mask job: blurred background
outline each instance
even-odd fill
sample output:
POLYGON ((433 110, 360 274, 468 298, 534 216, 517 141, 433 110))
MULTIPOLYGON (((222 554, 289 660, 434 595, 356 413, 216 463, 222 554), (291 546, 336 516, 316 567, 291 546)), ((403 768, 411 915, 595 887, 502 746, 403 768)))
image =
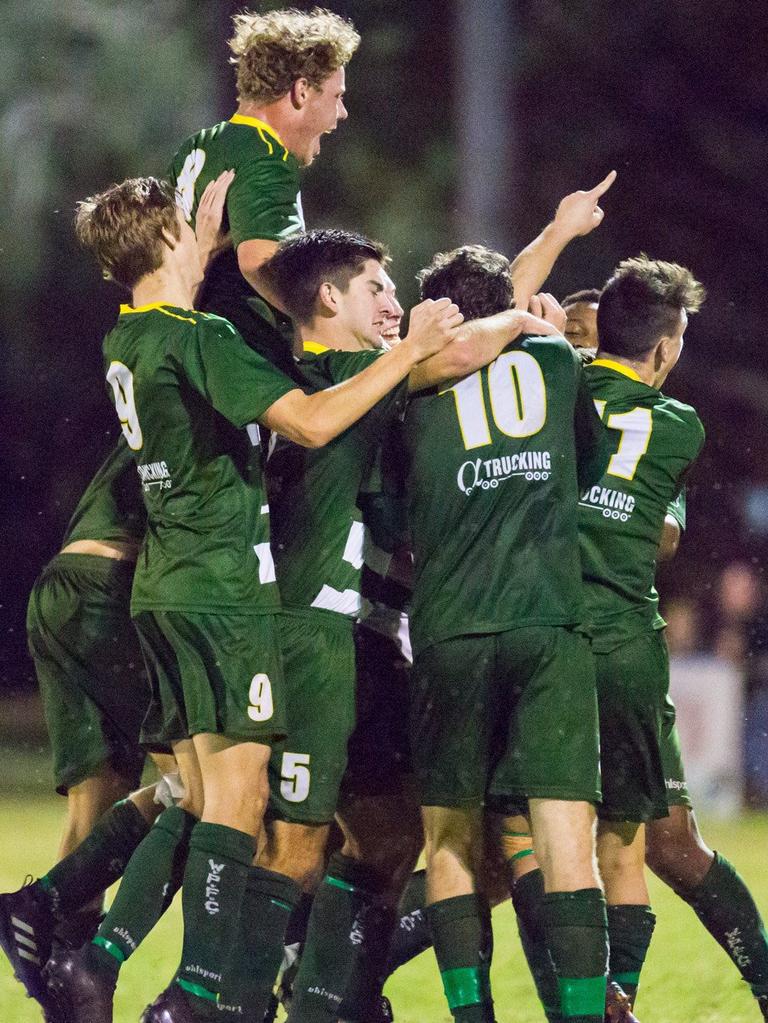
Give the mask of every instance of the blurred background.
MULTIPOLYGON (((687 331, 685 353, 666 390, 697 406, 707 429, 707 444, 690 482, 687 534, 675 561, 659 574, 691 780, 696 795, 724 814, 768 803, 768 595, 764 569, 768 547, 768 372, 763 355, 764 287, 768 254, 765 173, 768 162, 768 82, 764 61, 768 5, 691 0, 604 3, 584 0, 326 0, 332 9, 353 19, 364 40, 348 71, 348 121, 323 142, 323 153, 303 179, 304 208, 309 226, 334 224, 362 230, 390 244, 402 304, 415 300, 414 272, 437 250, 482 241, 512 254, 542 229, 564 193, 593 185, 613 167, 620 177, 603 202, 607 217, 598 232, 571 244, 547 286, 558 296, 603 283, 618 260, 639 251, 687 264, 708 288, 709 300, 687 331)), ((24 618, 27 595, 40 568, 57 550, 70 513, 117 433, 102 379, 100 344, 122 297, 75 246, 71 216, 76 200, 130 175, 163 173, 180 141, 196 130, 232 115, 236 102, 226 43, 232 14, 243 6, 224 0, 8 0, 0 4, 0 214, 2 369, 2 591, 0 595, 0 729, 5 737, 43 746, 33 672, 25 651, 24 618)))

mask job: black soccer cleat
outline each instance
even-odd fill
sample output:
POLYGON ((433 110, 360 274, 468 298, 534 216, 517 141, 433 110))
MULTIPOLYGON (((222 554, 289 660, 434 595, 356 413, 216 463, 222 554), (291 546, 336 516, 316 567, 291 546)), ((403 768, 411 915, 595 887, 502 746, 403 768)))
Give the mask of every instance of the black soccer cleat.
POLYGON ((200 1023, 201 1017, 195 1014, 186 995, 180 986, 174 982, 166 990, 162 992, 154 1002, 145 1009, 140 1019, 140 1023, 200 1023))
POLYGON ((617 983, 609 980, 607 985, 604 1023, 639 1023, 632 1011, 632 1003, 630 998, 617 983))
POLYGON ((758 995, 755 996, 760 1010, 762 1014, 763 1020, 768 1021, 768 993, 764 994, 758 995))
POLYGON ((87 945, 80 950, 56 952, 47 963, 44 974, 48 984, 48 989, 55 1002, 61 1018, 69 1023, 113 1023, 113 1001, 118 972, 100 964, 92 947, 87 945))
POLYGON ((0 944, 12 967, 15 977, 25 988, 28 996, 38 1001, 46 1013, 53 1008, 42 972, 51 950, 54 931, 57 921, 50 909, 41 898, 37 897, 33 884, 27 883, 16 892, 0 895, 0 944))

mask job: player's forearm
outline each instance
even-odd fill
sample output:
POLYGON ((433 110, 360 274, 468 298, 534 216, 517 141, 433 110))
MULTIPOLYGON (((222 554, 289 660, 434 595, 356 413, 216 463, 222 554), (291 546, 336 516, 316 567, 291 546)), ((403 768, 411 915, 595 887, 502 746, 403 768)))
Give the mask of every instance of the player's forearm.
POLYGON ((299 391, 291 392, 269 409, 262 419, 264 425, 303 446, 313 448, 322 447, 354 424, 407 376, 416 363, 416 354, 409 342, 405 341, 378 358, 369 367, 353 377, 330 388, 307 395, 299 391))
POLYGON ((268 239, 253 239, 239 243, 237 250, 238 265, 243 276, 257 293, 274 307, 288 314, 286 309, 261 270, 262 266, 273 256, 278 247, 278 243, 268 239))
POLYGON ((665 562, 670 560, 676 555, 679 545, 681 537, 681 529, 679 524, 673 516, 668 514, 665 518, 662 529, 662 533, 657 554, 657 563, 665 562))
POLYGON ((409 376, 409 390, 416 391, 470 374, 493 361, 509 343, 522 333, 523 321, 519 311, 510 309, 486 318, 465 323, 461 329, 461 338, 451 342, 440 352, 416 366, 409 376))
POLYGON ((510 270, 516 308, 522 310, 527 309, 532 296, 541 290, 561 253, 573 238, 555 221, 551 221, 532 242, 521 251, 511 265, 510 270))

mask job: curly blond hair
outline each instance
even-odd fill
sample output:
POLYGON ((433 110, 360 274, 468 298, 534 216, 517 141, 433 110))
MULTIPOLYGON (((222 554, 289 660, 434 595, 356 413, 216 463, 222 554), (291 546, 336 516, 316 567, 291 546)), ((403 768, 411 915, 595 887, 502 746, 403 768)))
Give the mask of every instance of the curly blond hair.
POLYGON ((162 263, 165 244, 163 232, 178 240, 180 233, 174 192, 170 184, 152 177, 128 179, 76 204, 75 233, 80 243, 93 252, 105 278, 131 290, 142 277, 158 269, 162 263))
POLYGON ((304 77, 316 89, 335 71, 348 63, 358 47, 360 38, 352 23, 329 11, 318 7, 309 12, 292 9, 285 9, 259 14, 246 11, 233 17, 235 33, 228 43, 233 54, 230 61, 236 65, 238 99, 262 103, 273 102, 286 94, 294 82, 304 77))

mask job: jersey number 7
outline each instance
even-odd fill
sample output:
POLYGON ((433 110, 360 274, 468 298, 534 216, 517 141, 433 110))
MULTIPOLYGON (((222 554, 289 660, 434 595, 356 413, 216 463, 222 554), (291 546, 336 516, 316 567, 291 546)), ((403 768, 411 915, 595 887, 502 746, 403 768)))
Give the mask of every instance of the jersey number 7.
MULTIPOLYGON (((652 414, 650 409, 637 407, 625 413, 614 413, 609 415, 606 424, 608 428, 620 431, 621 435, 617 452, 611 456, 606 473, 627 480, 634 479, 638 464, 648 448, 652 431, 652 414)), ((595 399, 594 403, 600 418, 603 419, 606 405, 606 400, 595 399)))

